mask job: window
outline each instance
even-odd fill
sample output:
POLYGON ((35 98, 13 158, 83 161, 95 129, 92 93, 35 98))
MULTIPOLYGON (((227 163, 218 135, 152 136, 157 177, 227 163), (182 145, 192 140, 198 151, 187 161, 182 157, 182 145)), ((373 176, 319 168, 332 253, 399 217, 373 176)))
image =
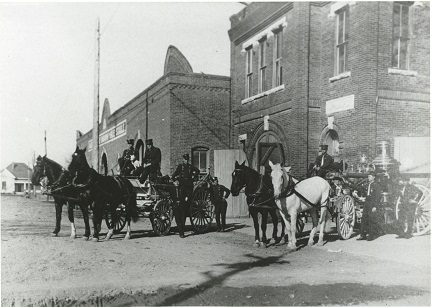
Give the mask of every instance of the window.
POLYGON ((6 181, 2 181, 2 190, 6 190, 7 184, 6 186, 6 181))
POLYGON ((409 37, 409 6, 404 4, 394 3, 393 12, 393 37, 392 60, 392 67, 407 70, 408 68, 409 37))
POLYGON ((266 79, 266 45, 267 41, 265 36, 260 42, 259 66, 259 92, 263 92, 267 90, 266 79))
POLYGON ((275 82, 275 86, 279 86, 279 85, 283 84, 283 82, 282 59, 282 27, 275 32, 274 33, 274 62, 275 82))
POLYGON ((346 6, 337 12, 336 43, 336 56, 335 75, 343 73, 347 71, 347 60, 348 32, 349 10, 349 6, 346 6))
POLYGON ((208 169, 208 150, 209 149, 200 147, 201 148, 197 148, 193 149, 192 154, 192 164, 200 170, 200 172, 206 174, 208 169))
POLYGON ((250 46, 246 51, 246 98, 251 97, 252 95, 252 52, 253 54, 252 46, 250 46))

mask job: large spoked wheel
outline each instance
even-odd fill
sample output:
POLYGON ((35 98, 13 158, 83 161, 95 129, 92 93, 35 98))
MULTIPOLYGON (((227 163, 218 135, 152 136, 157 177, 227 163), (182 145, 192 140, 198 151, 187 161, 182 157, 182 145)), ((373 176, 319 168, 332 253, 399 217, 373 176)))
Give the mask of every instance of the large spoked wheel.
POLYGON ((199 188, 194 191, 193 197, 190 206, 190 218, 191 224, 194 229, 197 233, 205 233, 210 229, 212 220, 214 219, 215 213, 215 209, 214 205, 211 200, 209 190, 203 188, 199 188))
POLYGON ((114 232, 114 234, 117 234, 121 232, 125 226, 126 222, 125 211, 124 205, 120 205, 114 212, 116 213, 112 214, 109 209, 108 212, 107 210, 105 217, 105 221, 109 229, 113 228, 114 232))
POLYGON ((153 211, 150 216, 151 221, 154 233, 159 236, 164 236, 168 234, 170 230, 173 217, 173 213, 172 200, 167 199, 163 199, 158 201, 154 207, 153 211))
POLYGON ((305 214, 306 213, 300 212, 297 218, 296 225, 296 236, 299 236, 303 231, 306 222, 307 216, 306 218, 305 214))
MULTIPOLYGON (((422 197, 419 201, 415 211, 415 220, 414 225, 413 236, 418 236, 430 233, 430 219, 431 215, 430 210, 430 189, 423 185, 415 184, 415 186, 419 188, 423 193, 422 197)), ((398 196, 396 203, 396 208, 395 212, 397 221, 399 219, 399 215, 401 200, 401 196, 398 196)), ((407 225, 405 225, 405 230, 407 230, 407 225)))
POLYGON ((339 211, 337 215, 337 230, 339 238, 346 240, 350 238, 353 232, 355 224, 355 203, 354 198, 350 195, 344 195, 341 201, 340 207, 339 211))

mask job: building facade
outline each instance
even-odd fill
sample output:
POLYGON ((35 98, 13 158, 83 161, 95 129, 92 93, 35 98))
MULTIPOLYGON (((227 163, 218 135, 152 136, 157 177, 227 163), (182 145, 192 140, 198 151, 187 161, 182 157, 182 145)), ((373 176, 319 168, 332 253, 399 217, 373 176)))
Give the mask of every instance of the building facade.
POLYGON ((1 176, 2 186, 1 193, 21 194, 21 195, 25 194, 29 190, 33 188, 31 183, 32 169, 28 167, 25 163, 20 163, 14 162, 5 168, 1 170, 1 176))
POLYGON ((376 155, 376 142, 384 140, 391 142, 391 152, 404 152, 404 158, 411 150, 429 147, 430 123, 429 113, 430 37, 430 11, 429 2, 295 2, 251 3, 238 13, 232 16, 229 34, 231 43, 232 123, 231 148, 244 148, 249 164, 263 172, 269 160, 292 166, 292 172, 301 176, 305 174, 308 164, 314 161, 320 144, 329 144, 329 155, 342 158, 353 164, 364 154, 372 158, 376 155))
MULTIPOLYGON (((204 172, 210 167, 214 166, 213 156, 216 149, 225 149, 229 147, 230 139, 230 77, 205 74, 201 73, 194 73, 188 61, 176 47, 170 46, 167 51, 163 75, 154 83, 118 110, 111 114, 108 98, 104 102, 99 129, 99 172, 111 175, 119 173, 118 159, 127 147, 126 140, 132 138, 135 142, 134 146, 141 161, 145 150, 145 139, 153 139, 154 146, 161 149, 162 156, 161 171, 163 175, 172 174, 176 166, 182 162, 182 154, 190 153, 192 163, 204 172)), ((85 134, 77 132, 77 145, 81 148, 87 147, 87 159, 91 162, 92 142, 92 129, 85 134)))

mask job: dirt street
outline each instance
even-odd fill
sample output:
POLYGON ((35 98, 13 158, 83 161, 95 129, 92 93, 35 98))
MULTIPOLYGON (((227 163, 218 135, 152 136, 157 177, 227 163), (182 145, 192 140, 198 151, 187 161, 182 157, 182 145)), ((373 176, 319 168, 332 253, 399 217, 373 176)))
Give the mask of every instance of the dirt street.
MULTIPOLYGON (((326 236, 328 242, 322 247, 306 247, 310 226, 308 224, 298 242, 299 248, 296 252, 288 253, 284 243, 263 248, 253 248, 254 232, 250 218, 228 219, 228 231, 224 233, 212 232, 195 236, 189 227, 184 240, 176 234, 160 237, 153 236, 149 220, 143 219, 132 225, 132 240, 123 240, 124 232, 115 236, 111 241, 95 243, 81 239, 84 231, 82 218, 76 218, 78 239, 71 239, 66 207, 63 208, 62 229, 58 238, 50 236, 55 224, 54 204, 44 201, 15 196, 1 196, 1 290, 2 306, 76 306, 205 305, 393 305, 431 305, 430 288, 430 236, 416 237, 409 240, 397 239, 395 235, 386 235, 372 242, 358 241, 354 238, 344 241, 338 240, 335 229, 326 236)), ((272 231, 272 226, 268 225, 268 236, 272 231)), ((102 233, 107 231, 103 222, 102 233)))

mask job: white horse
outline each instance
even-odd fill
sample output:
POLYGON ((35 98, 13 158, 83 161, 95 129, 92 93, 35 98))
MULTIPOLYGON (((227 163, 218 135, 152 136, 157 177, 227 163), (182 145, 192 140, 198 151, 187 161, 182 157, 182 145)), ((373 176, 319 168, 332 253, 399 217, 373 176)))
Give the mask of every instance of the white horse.
POLYGON ((286 226, 286 231, 289 240, 288 244, 288 248, 292 250, 296 250, 296 221, 298 213, 308 210, 311 216, 313 225, 309 238, 308 246, 314 245, 314 236, 317 230, 318 222, 321 225, 320 229, 318 245, 323 245, 323 238, 326 223, 330 223, 331 215, 328 210, 329 195, 330 187, 329 183, 321 177, 312 177, 299 182, 295 180, 288 174, 290 167, 287 170, 278 163, 274 165, 270 160, 269 163, 272 170, 271 175, 276 203, 285 222, 286 226), (321 214, 319 222, 317 219, 317 211, 320 207, 321 214), (292 223, 288 221, 287 216, 289 215, 292 223))

